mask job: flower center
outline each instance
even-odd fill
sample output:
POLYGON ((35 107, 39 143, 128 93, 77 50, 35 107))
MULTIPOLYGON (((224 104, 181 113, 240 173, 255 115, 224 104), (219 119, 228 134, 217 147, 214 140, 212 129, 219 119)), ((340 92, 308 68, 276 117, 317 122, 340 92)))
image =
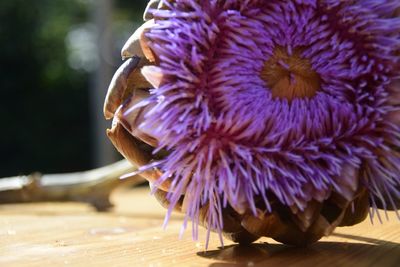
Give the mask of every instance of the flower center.
POLYGON ((273 97, 286 98, 289 102, 295 98, 313 97, 320 87, 320 77, 312 68, 312 66, 309 60, 302 58, 301 53, 301 49, 295 49, 290 53, 281 47, 277 47, 274 51, 273 55, 265 62, 264 67, 261 73, 261 77, 267 84, 271 90, 273 97))

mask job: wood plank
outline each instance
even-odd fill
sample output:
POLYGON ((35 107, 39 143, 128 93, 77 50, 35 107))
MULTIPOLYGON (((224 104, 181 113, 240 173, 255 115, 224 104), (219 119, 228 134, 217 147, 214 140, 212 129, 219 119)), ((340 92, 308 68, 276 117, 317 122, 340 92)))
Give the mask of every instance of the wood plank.
POLYGON ((182 220, 182 215, 173 215, 166 231, 161 228, 165 211, 148 193, 148 189, 140 188, 127 191, 120 191, 113 195, 113 202, 117 204, 113 212, 97 213, 88 206, 74 203, 51 203, 8 205, 0 206, 0 266, 152 266, 208 266, 212 267, 235 266, 381 266, 400 266, 400 224, 393 212, 388 213, 390 220, 372 225, 368 220, 357 226, 340 228, 334 234, 307 248, 293 248, 279 244, 270 239, 264 238, 249 247, 241 247, 226 241, 225 248, 220 250, 218 236, 212 234, 209 250, 204 251, 205 230, 200 231, 199 243, 192 241, 189 228, 181 240, 178 238, 182 220))

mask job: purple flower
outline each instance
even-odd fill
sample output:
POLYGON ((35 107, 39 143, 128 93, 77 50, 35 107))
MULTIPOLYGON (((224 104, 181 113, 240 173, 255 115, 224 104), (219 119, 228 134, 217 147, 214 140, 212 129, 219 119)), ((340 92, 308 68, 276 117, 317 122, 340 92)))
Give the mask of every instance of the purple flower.
POLYGON ((207 227, 220 232, 223 227, 222 210, 229 205, 239 214, 249 211, 257 216, 260 199, 268 213, 273 211, 272 200, 295 210, 304 210, 311 201, 324 202, 336 193, 351 202, 360 190, 365 189, 369 192, 371 206, 376 210, 376 198, 387 208, 396 208, 394 202, 400 198, 400 87, 399 83, 400 19, 393 14, 400 6, 399 0, 320 0, 224 0, 220 1, 178 0, 164 2, 166 8, 153 11, 155 24, 145 35, 156 58, 155 66, 145 66, 141 72, 155 88, 151 92, 151 106, 139 128, 159 141, 157 150, 166 149, 171 153, 164 159, 154 164, 163 173, 154 186, 170 183, 167 198, 171 203, 169 212, 183 198, 183 208, 188 218, 194 222, 193 233, 197 238, 197 226, 201 207, 207 206, 207 227))

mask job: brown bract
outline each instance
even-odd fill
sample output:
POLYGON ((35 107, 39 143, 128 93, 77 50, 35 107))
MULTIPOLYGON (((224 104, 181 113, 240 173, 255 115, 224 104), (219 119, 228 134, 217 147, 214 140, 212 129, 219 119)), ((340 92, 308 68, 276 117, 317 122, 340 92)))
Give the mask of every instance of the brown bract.
MULTIPOLYGON (((154 24, 154 21, 149 21, 144 24, 128 39, 121 52, 122 58, 126 60, 115 73, 109 86, 104 106, 104 114, 107 119, 113 119, 112 128, 107 130, 107 134, 110 139, 119 152, 134 165, 139 167, 149 164, 154 160, 156 156, 152 154, 152 150, 157 144, 157 139, 139 129, 139 126, 144 119, 144 115, 152 107, 148 105, 133 109, 129 109, 134 105, 146 100, 150 96, 149 89, 154 87, 145 79, 141 72, 142 68, 151 64, 155 61, 155 57, 147 44, 147 40, 144 33, 154 24)), ((144 171, 140 175, 150 181, 155 181, 161 176, 161 172, 155 168, 144 171)), ((167 191, 167 185, 160 186, 167 191)))

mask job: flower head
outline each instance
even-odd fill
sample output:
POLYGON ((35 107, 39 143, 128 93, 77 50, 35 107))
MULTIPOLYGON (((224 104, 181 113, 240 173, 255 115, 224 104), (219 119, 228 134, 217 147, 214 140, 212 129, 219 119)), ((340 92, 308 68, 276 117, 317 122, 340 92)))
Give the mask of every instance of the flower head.
MULTIPOLYGON (((273 215, 276 205, 287 207, 294 213, 306 211, 312 203, 332 202, 332 198, 339 196, 347 202, 336 216, 341 216, 362 191, 368 192, 372 207, 376 208, 375 199, 379 199, 385 208, 393 205, 400 195, 400 112, 399 60, 400 52, 400 18, 394 16, 395 10, 400 8, 400 2, 396 0, 352 0, 348 1, 326 0, 244 0, 201 1, 197 0, 163 1, 164 9, 153 9, 154 25, 144 34, 155 64, 143 67, 142 73, 154 87, 146 103, 150 103, 138 129, 157 140, 157 151, 164 149, 170 153, 154 165, 162 172, 155 185, 169 184, 167 198, 173 208, 180 200, 188 219, 198 223, 200 209, 207 207, 206 224, 209 229, 221 231, 225 225, 221 213, 228 206, 238 214, 250 213, 257 218, 261 213, 273 215)), ((135 108, 127 109, 123 116, 127 117, 135 108)))

